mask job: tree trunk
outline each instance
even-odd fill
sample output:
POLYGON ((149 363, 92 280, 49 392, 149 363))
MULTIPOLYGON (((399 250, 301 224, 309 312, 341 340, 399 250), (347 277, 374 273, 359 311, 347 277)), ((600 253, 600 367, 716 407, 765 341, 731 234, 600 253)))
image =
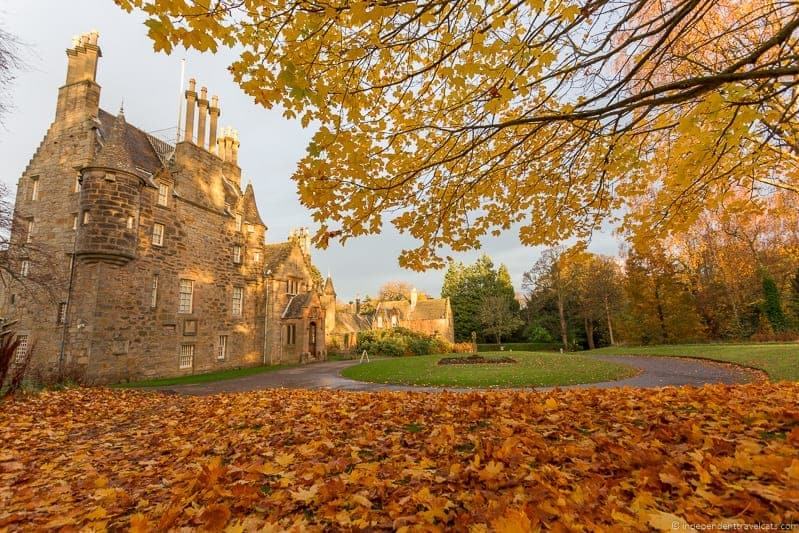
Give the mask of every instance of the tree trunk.
POLYGON ((496 342, 498 346, 501 345, 501 336, 499 332, 496 332, 496 342))
POLYGON ((611 346, 615 345, 614 339, 613 332, 611 317, 607 296, 604 300, 604 305, 606 313, 607 324, 609 336, 609 341, 611 346))
POLYGON ((560 323, 561 335, 564 351, 568 351, 568 336, 567 325, 565 317, 564 303, 562 294, 558 294, 558 300, 557 298, 559 317, 560 323))
POLYGON ((664 312, 660 296, 659 284, 655 279, 654 288, 654 294, 656 301, 656 307, 658 318, 660 324, 662 336, 662 342, 668 342, 668 333, 665 321, 664 312))
POLYGON ((587 341, 589 350, 595 349, 593 334, 593 324, 592 320, 586 317, 584 320, 584 324, 586 336, 587 341))

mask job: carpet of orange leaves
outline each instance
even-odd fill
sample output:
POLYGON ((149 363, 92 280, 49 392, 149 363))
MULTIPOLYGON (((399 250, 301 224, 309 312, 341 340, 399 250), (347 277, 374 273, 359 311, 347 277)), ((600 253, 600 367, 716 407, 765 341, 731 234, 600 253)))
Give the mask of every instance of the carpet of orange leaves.
POLYGON ((423 393, 361 393, 277 390, 206 397, 186 397, 134 391, 86 389, 42 393, 0 403, 0 529, 125 529, 153 531, 184 527, 234 531, 275 530, 407 529, 412 531, 647 530, 699 523, 799 523, 799 384, 763 384, 646 390, 577 390, 545 392, 423 393))

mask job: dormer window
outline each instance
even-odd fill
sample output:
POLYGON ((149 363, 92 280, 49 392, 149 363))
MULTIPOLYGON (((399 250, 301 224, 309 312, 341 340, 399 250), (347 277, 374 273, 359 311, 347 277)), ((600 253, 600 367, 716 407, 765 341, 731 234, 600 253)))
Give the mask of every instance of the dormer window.
POLYGON ((158 188, 157 204, 160 206, 168 206, 169 190, 169 186, 164 183, 159 183, 158 188))

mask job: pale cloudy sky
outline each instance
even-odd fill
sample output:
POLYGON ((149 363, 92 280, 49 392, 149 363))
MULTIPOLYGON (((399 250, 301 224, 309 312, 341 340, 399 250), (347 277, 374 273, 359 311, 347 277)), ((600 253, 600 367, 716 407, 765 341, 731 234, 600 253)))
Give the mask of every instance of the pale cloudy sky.
MULTIPOLYGON (((20 74, 11 92, 13 107, 0 131, 0 179, 14 186, 54 116, 57 88, 63 84, 66 71, 65 49, 70 45, 72 36, 95 29, 99 31, 103 55, 98 70, 98 81, 102 88, 101 107, 115 114, 123 100, 127 121, 146 131, 173 136, 177 118, 181 57, 187 60, 186 78, 195 77, 199 86, 206 85, 210 94, 219 94, 222 111, 221 125, 230 125, 238 129, 241 142, 239 162, 246 177, 253 181, 261 215, 269 228, 267 239, 271 242, 284 241, 291 228, 301 226, 313 227, 309 212, 299 203, 291 175, 313 131, 302 129, 298 122, 283 119, 279 110, 267 110, 252 103, 233 82, 226 68, 234 58, 230 51, 222 50, 217 55, 175 52, 170 56, 154 53, 140 16, 125 13, 110 0, 0 0, 0 25, 17 36, 25 45, 24 56, 29 68, 20 74)), ((383 282, 398 279, 413 283, 421 290, 437 296, 440 292, 444 271, 417 273, 401 269, 396 262, 401 249, 413 247, 413 241, 387 226, 381 235, 351 240, 343 247, 334 242, 328 250, 313 251, 314 262, 324 274, 332 273, 340 300, 350 300, 357 294, 376 294, 383 282)), ((522 274, 532 266, 542 250, 520 246, 515 231, 486 241, 482 249, 498 263, 506 263, 518 290, 522 274)), ((615 238, 605 234, 595 236, 591 249, 600 253, 615 254, 619 248, 615 238)), ((454 255, 457 260, 473 261, 479 252, 454 255)))

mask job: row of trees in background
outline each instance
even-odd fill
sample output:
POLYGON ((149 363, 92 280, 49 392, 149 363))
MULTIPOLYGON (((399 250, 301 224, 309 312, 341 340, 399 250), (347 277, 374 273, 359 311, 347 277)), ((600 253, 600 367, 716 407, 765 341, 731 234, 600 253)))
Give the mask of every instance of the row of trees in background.
POLYGON ((481 341, 560 342, 566 349, 593 348, 617 343, 644 344, 737 340, 793 340, 799 331, 799 216, 792 193, 776 191, 757 206, 738 200, 709 208, 684 232, 660 239, 628 239, 618 258, 588 252, 584 246, 555 246, 544 251, 538 261, 522 277, 522 293, 516 300, 508 270, 502 265, 495 267, 489 256, 482 256, 473 264, 451 263, 445 277, 442 296, 450 297, 455 318, 456 340, 467 341, 474 330, 481 341))
POLYGON ((667 238, 631 241, 619 259, 590 253, 580 247, 549 249, 524 277, 523 284, 526 305, 521 313, 528 325, 525 334, 532 340, 539 340, 535 335, 556 335, 565 347, 583 346, 588 348, 618 342, 649 344, 715 340, 786 340, 796 338, 799 327, 799 216, 789 193, 777 192, 758 210, 740 201, 706 210, 687 231, 667 238))

